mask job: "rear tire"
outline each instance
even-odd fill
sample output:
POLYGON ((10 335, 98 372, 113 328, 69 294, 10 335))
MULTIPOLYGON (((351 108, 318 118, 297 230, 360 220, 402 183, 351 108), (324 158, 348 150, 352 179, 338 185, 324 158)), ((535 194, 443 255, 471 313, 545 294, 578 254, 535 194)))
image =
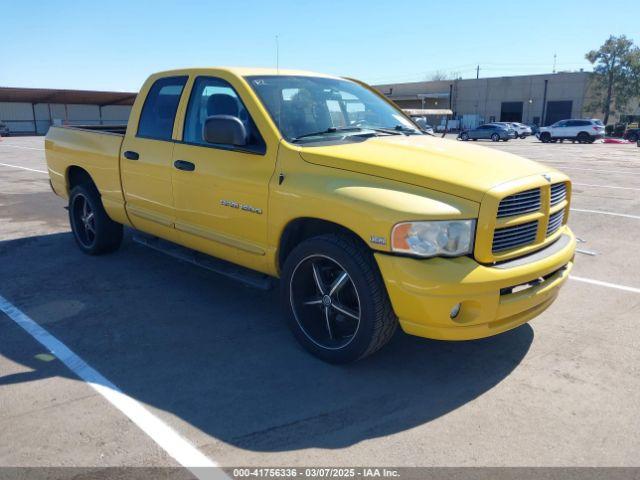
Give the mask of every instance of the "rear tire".
POLYGON ((283 309, 287 312, 288 324, 294 336, 307 351, 326 362, 338 364, 353 362, 374 353, 388 342, 395 332, 398 322, 390 303, 383 280, 371 251, 354 239, 345 235, 327 234, 306 240, 297 246, 289 255, 284 263, 281 287, 281 298, 283 309))
POLYGON ((81 184, 72 189, 69 200, 69 217, 72 231, 77 245, 85 254, 96 255, 112 252, 118 249, 122 241, 123 231, 122 225, 110 219, 104 209, 98 192, 95 186, 91 184, 81 184))
POLYGON ((591 136, 586 132, 579 132, 576 138, 578 142, 582 144, 587 143, 591 140, 591 136))
POLYGON ((501 139, 500 138, 499 134, 495 133, 490 136, 492 137, 490 137, 493 142, 497 142, 501 139))

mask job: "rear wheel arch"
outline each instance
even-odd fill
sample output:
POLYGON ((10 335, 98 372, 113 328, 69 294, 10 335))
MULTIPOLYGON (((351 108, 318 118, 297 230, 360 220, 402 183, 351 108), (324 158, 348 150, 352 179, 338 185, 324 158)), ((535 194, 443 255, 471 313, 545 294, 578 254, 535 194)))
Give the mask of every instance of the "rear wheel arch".
POLYGON ((295 247, 305 240, 318 236, 326 234, 341 234, 352 238, 369 250, 370 248, 366 241, 352 230, 344 226, 334 222, 314 217, 301 217, 293 220, 288 223, 283 230, 279 240, 277 258, 278 265, 278 270, 281 271, 287 257, 295 247))
POLYGON ((70 193, 76 186, 81 185, 92 185, 95 189, 95 183, 90 174, 86 170, 81 167, 73 165, 67 169, 66 174, 66 180, 67 192, 70 193))

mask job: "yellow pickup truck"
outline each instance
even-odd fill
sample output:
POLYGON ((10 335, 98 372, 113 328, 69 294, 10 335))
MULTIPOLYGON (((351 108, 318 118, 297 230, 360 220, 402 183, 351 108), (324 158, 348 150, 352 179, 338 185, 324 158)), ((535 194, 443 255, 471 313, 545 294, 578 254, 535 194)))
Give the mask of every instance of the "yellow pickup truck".
POLYGON ((46 138, 46 155, 53 192, 68 199, 70 224, 78 247, 89 255, 111 252, 120 246, 124 225, 165 241, 280 279, 282 303, 291 331, 306 349, 327 362, 352 362, 376 351, 390 339, 399 323, 405 333, 442 340, 476 339, 509 330, 539 315, 553 302, 573 265, 575 237, 567 226, 571 188, 569 178, 558 171, 508 153, 426 135, 400 109, 374 89, 356 80, 299 71, 233 68, 204 68, 167 71, 150 76, 137 96, 127 125, 107 127, 51 127, 46 138))

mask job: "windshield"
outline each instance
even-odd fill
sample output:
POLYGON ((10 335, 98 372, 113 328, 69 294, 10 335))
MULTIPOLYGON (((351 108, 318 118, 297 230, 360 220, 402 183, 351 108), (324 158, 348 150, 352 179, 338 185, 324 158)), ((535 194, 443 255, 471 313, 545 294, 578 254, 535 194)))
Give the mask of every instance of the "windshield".
POLYGON ((292 142, 305 142, 324 141, 337 137, 341 139, 368 134, 421 134, 414 124, 410 121, 398 110, 371 91, 352 81, 329 78, 301 76, 249 76, 247 80, 262 102, 285 139, 292 142))

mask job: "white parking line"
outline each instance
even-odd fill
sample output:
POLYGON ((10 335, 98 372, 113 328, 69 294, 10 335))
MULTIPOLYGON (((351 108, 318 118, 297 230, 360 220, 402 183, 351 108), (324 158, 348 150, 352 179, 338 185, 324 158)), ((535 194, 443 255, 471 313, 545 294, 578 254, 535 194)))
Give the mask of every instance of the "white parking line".
POLYGON ((181 465, 187 468, 197 477, 202 479, 219 478, 230 478, 219 469, 217 464, 206 456, 174 430, 146 408, 141 403, 127 395, 72 351, 68 347, 20 310, 0 295, 0 309, 19 326, 46 348, 79 377, 133 422, 181 465))
POLYGON ((590 284, 616 289, 630 292, 635 293, 640 293, 640 288, 631 287, 602 281, 570 275, 570 279, 590 284))
POLYGON ((615 212, 603 211, 596 210, 582 209, 571 208, 570 210, 573 212, 590 213, 622 217, 636 219, 640 219, 640 216, 628 214, 619 213, 615 212))
POLYGON ((9 164, 1 163, 0 162, 0 166, 2 166, 20 169, 30 171, 42 173, 47 174, 48 172, 46 171, 19 166, 9 164))
MULTIPOLYGON (((586 168, 567 166, 562 166, 558 168, 561 170, 570 169, 577 170, 590 171, 604 173, 614 173, 628 175, 640 175, 640 172, 624 171, 601 170, 597 169, 586 168)), ((541 162, 544 163, 544 160, 541 162)))
POLYGON ((589 184, 580 183, 572 182, 573 185, 592 187, 603 188, 618 189, 627 190, 640 191, 640 188, 627 187, 613 186, 609 185, 589 184))
POLYGON ((44 151, 44 149, 42 148, 29 147, 16 145, 1 143, 0 142, 0 147, 8 147, 22 149, 28 149, 33 150, 44 151))

